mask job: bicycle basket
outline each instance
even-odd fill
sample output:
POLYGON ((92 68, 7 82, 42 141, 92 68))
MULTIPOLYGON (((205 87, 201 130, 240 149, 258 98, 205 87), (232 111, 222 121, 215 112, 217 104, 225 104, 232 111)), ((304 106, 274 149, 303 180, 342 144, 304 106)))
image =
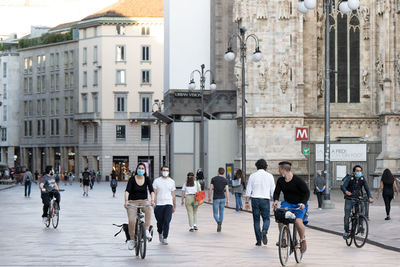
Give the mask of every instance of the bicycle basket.
POLYGON ((295 216, 292 212, 285 209, 276 209, 274 213, 275 217, 275 221, 278 223, 288 224, 290 223, 294 223, 295 221, 295 216), (287 213, 292 213, 290 214, 285 214, 287 213))

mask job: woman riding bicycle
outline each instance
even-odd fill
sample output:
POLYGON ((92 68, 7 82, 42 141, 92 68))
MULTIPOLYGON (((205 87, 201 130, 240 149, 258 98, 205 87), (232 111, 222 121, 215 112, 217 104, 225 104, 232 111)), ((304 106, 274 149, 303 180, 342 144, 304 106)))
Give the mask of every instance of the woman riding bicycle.
POLYGON ((46 222, 47 220, 48 211, 51 199, 55 197, 59 208, 60 206, 60 194, 58 191, 59 189, 54 176, 54 171, 52 167, 53 166, 46 166, 46 175, 45 175, 41 178, 39 186, 41 190, 41 196, 43 204, 43 211, 42 218, 43 222, 46 222))
MULTIPOLYGON (((131 240, 128 240, 128 249, 133 250, 136 245, 134 240, 136 224, 137 210, 136 206, 142 206, 149 205, 148 196, 148 190, 151 196, 151 200, 154 205, 155 196, 151 180, 146 174, 146 166, 142 163, 138 163, 135 173, 129 180, 126 188, 125 195, 125 202, 124 206, 127 210, 128 217, 129 223, 129 233, 131 240)), ((146 236, 149 240, 152 237, 149 231, 151 221, 152 207, 148 206, 142 209, 145 214, 145 218, 146 236)))

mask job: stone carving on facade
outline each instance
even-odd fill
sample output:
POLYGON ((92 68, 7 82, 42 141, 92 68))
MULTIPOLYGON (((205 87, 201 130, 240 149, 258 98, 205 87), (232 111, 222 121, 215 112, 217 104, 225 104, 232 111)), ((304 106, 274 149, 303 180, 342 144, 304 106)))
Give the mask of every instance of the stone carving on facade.
POLYGON ((324 27, 323 28, 324 20, 324 16, 323 12, 317 11, 317 39, 321 40, 323 39, 324 27))
POLYGON ((262 61, 260 61, 260 65, 256 66, 258 67, 258 86, 259 90, 263 90, 262 91, 266 89, 268 80, 268 67, 267 69, 262 61))
POLYGON ((396 7, 396 12, 399 13, 400 13, 400 0, 397 0, 396 7))
POLYGON ((286 60, 283 60, 280 64, 279 68, 280 82, 280 86, 283 94, 285 94, 285 93, 288 88, 288 83, 289 69, 289 65, 286 60))
POLYGON ((278 16, 279 20, 288 20, 290 15, 290 5, 289 1, 285 0, 281 0, 279 1, 278 12, 278 16))
POLYGON ((236 0, 234 6, 233 18, 236 22, 248 17, 248 5, 247 0, 236 0))
POLYGON ((369 77, 369 73, 367 69, 364 69, 362 73, 362 80, 363 88, 364 86, 365 90, 369 90, 369 82, 368 84, 369 77))
POLYGON ((376 9, 377 15, 383 15, 385 11, 385 0, 377 0, 376 3, 376 9))
POLYGON ((267 1, 265 0, 257 0, 257 3, 256 8, 257 6, 256 18, 259 20, 266 20, 268 17, 268 12, 267 1))
POLYGON ((323 83, 323 77, 324 79, 323 71, 321 70, 319 70, 317 76, 317 83, 318 93, 318 97, 322 97, 324 92, 323 83))
POLYGON ((379 56, 375 63, 375 65, 377 76, 378 83, 383 83, 384 69, 384 65, 380 57, 379 56))
POLYGON ((370 20, 370 12, 368 7, 363 7, 361 10, 361 14, 363 21, 363 34, 364 40, 368 40, 369 38, 370 20))
POLYGON ((395 69, 397 72, 397 81, 400 86, 400 53, 395 60, 394 65, 395 63, 395 69))

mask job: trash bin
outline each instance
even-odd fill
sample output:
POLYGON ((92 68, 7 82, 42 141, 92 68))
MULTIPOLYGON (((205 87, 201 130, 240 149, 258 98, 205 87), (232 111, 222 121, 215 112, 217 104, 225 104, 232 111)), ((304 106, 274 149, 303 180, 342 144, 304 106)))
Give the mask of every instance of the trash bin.
POLYGON ((109 175, 105 175, 107 176, 105 177, 107 182, 108 182, 110 178, 109 179, 109 175))

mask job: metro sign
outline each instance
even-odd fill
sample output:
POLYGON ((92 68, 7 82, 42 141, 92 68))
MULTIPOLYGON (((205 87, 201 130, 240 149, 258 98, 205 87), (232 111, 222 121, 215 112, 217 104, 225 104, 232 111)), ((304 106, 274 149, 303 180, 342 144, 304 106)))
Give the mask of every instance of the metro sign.
POLYGON ((309 139, 309 128, 307 127, 296 127, 296 132, 295 130, 296 137, 295 141, 308 141, 309 139))

